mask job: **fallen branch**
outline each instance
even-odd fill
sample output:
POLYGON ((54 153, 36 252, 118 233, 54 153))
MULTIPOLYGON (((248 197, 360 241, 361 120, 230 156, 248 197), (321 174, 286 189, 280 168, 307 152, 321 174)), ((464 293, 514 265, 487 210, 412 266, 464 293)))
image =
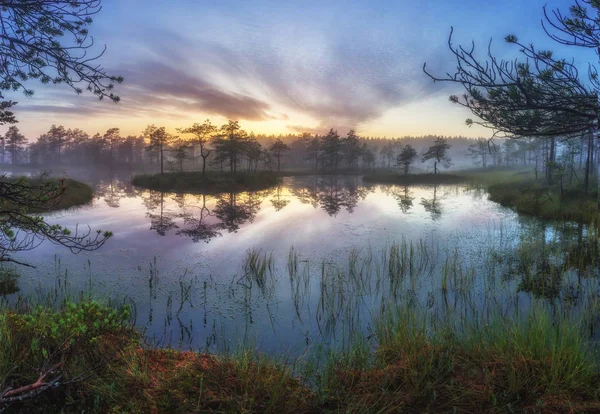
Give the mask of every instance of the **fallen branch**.
POLYGON ((59 363, 44 373, 32 384, 26 385, 13 390, 10 386, 0 393, 0 405, 4 405, 32 398, 57 385, 62 377, 61 375, 49 381, 45 381, 46 377, 51 374, 53 374, 63 363, 59 363))

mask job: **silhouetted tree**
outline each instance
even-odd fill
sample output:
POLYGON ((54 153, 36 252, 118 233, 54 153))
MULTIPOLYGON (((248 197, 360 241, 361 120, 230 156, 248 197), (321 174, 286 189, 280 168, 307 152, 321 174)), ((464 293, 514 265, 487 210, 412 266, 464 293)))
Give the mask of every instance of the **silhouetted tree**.
POLYGON ((318 170, 319 166, 320 150, 320 137, 316 136, 310 140, 307 146, 307 160, 314 162, 315 170, 318 170))
POLYGON ((342 158, 342 142, 337 132, 330 128, 330 131, 325 135, 321 137, 320 145, 319 149, 322 155, 323 160, 326 168, 334 171, 338 170, 339 163, 342 158))
POLYGON ((146 128, 149 138, 149 142, 147 146, 146 145, 146 150, 156 152, 158 155, 160 163, 160 170, 162 176, 164 173, 164 166, 165 152, 169 151, 169 146, 177 137, 167 133, 165 127, 161 127, 159 128, 153 125, 151 125, 146 128))
POLYGON ((109 151, 109 162, 112 167, 114 163, 114 157, 115 149, 120 143, 122 139, 120 135, 120 128, 111 128, 106 131, 103 137, 107 144, 109 151))
POLYGON ((267 170, 272 171, 273 166, 272 165, 273 162, 271 152, 267 149, 263 149, 265 150, 262 150, 260 158, 263 164, 263 169, 267 170))
POLYGON ((194 123, 191 127, 178 129, 178 132, 185 134, 189 134, 193 135, 191 142, 193 145, 199 147, 200 151, 200 156, 203 162, 202 167, 202 174, 205 174, 207 159, 210 155, 212 151, 208 148, 210 141, 214 138, 217 133, 217 127, 215 126, 208 119, 202 124, 194 123))
POLYGON ((190 142, 180 139, 179 139, 172 143, 172 155, 176 163, 178 164, 180 172, 183 172, 183 166, 184 162, 188 157, 188 152, 191 148, 190 142))
POLYGON ((236 175, 238 163, 246 148, 247 136, 246 131, 242 130, 238 121, 230 121, 221 127, 219 135, 213 139, 213 144, 217 154, 217 160, 227 160, 229 163, 231 173, 236 175))
POLYGON ((28 138, 21 134, 16 126, 10 126, 4 137, 6 150, 11 154, 11 162, 14 166, 18 161, 18 154, 23 150, 28 138))
POLYGON ((48 180, 44 177, 32 183, 22 178, 11 180, 3 176, 0 180, 0 262, 13 262, 24 265, 29 264, 21 262, 13 257, 14 253, 32 250, 45 240, 65 247, 74 252, 95 250, 104 244, 107 239, 111 237, 112 233, 99 230, 94 234, 89 228, 83 232, 77 229, 74 232, 60 225, 50 225, 40 216, 31 214, 35 212, 45 212, 54 208, 66 190, 67 183, 63 180, 48 180))
POLYGON ((260 144, 256 139, 255 135, 250 133, 246 147, 245 153, 248 160, 248 170, 256 172, 258 168, 258 164, 261 159, 262 153, 262 148, 260 144))
POLYGON ((399 154, 396 161, 397 166, 402 166, 404 169, 404 175, 408 174, 410 165, 416 160, 418 156, 416 151, 411 145, 407 144, 403 148, 399 154))
POLYGON ((374 152, 364 143, 361 150, 362 156, 363 167, 368 168, 372 168, 375 164, 376 158, 374 152))
POLYGON ((343 140, 343 156, 349 168, 353 169, 358 167, 358 161, 362 154, 362 147, 360 144, 360 139, 356 134, 354 128, 348 132, 348 134, 343 140))
MULTIPOLYGON (((496 59, 489 46, 486 62, 475 57, 475 47, 466 48, 452 46, 452 31, 448 44, 456 59, 457 72, 444 78, 438 78, 428 73, 435 81, 447 81, 461 84, 466 92, 462 97, 450 96, 451 101, 468 108, 479 120, 467 119, 468 125, 477 124, 494 129, 494 137, 500 134, 510 137, 540 137, 550 139, 550 145, 546 171, 547 182, 552 183, 552 169, 555 164, 555 137, 577 137, 592 130, 598 116, 598 94, 600 83, 596 69, 591 65, 589 73, 589 83, 579 79, 579 72, 574 62, 555 58, 551 51, 536 49, 533 44, 525 44, 512 34, 505 37, 506 42, 517 46, 522 58, 509 61, 496 59)), ((570 16, 564 16, 557 10, 551 16, 545 11, 547 32, 551 38, 563 44, 589 47, 597 50, 600 21, 598 14, 599 4, 594 0, 583 0, 584 4, 591 5, 592 14, 578 2, 569 9, 570 16)), ((600 197, 598 210, 600 215, 600 197)))
POLYGON ((423 155, 423 162, 433 159, 434 161, 434 174, 437 174, 438 170, 437 165, 440 164, 446 168, 449 168, 451 164, 451 160, 447 154, 447 152, 451 147, 448 143, 446 138, 442 137, 438 137, 434 143, 423 155))
POLYGON ((281 159, 283 152, 285 152, 290 151, 290 147, 286 144, 280 139, 278 139, 271 145, 270 150, 274 155, 277 160, 277 171, 280 172, 281 159))
POLYGON ((49 149, 53 154, 57 154, 57 162, 60 163, 61 161, 61 155, 63 147, 69 142, 70 137, 64 127, 60 126, 52 125, 49 131, 45 134, 47 138, 49 149))

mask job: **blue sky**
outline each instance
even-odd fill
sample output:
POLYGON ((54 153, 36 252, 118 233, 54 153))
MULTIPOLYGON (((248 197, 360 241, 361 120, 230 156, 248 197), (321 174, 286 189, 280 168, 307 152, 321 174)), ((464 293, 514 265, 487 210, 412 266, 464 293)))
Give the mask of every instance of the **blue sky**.
MULTIPOLYGON (((519 1, 515 0, 484 2, 472 0, 376 1, 342 1, 320 0, 274 1, 104 0, 102 9, 90 30, 98 44, 109 47, 101 62, 111 72, 125 76, 125 82, 116 89, 122 99, 121 103, 99 102, 92 96, 78 96, 65 88, 36 86, 35 97, 7 96, 20 102, 17 109, 21 129, 31 137, 38 135, 54 123, 81 128, 91 133, 117 126, 126 134, 137 134, 148 124, 153 123, 173 129, 209 118, 219 125, 229 118, 239 120, 246 129, 267 133, 319 131, 334 127, 344 131, 355 127, 361 135, 395 136, 431 134, 489 136, 489 131, 466 127, 463 121, 471 115, 468 111, 450 104, 447 95, 460 91, 456 86, 432 82, 422 71, 423 63, 440 75, 456 67, 446 44, 451 25, 455 27, 455 43, 469 43, 472 39, 483 52, 492 37, 497 55, 509 57, 515 50, 501 41, 506 34, 516 34, 522 40, 556 51, 558 56, 575 57, 582 65, 595 60, 593 52, 556 46, 545 35, 541 26, 545 1, 519 1)), ((571 1, 548 1, 548 8, 559 7, 566 11, 571 1)))

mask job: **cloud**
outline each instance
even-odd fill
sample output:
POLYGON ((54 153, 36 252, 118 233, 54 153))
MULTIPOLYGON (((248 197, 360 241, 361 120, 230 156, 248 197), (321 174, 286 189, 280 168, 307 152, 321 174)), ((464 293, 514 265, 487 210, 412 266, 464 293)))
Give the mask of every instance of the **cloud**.
MULTIPOLYGON (((94 98, 84 100, 71 94, 51 91, 34 105, 23 102, 19 111, 64 114, 80 117, 95 116, 117 116, 141 118, 182 119, 198 114, 250 121, 289 120, 292 113, 304 119, 311 119, 319 125, 311 130, 321 132, 335 126, 342 131, 372 122, 391 109, 401 107, 439 91, 445 85, 435 84, 421 71, 423 61, 442 62, 440 47, 423 52, 417 45, 385 38, 374 39, 362 33, 333 36, 308 34, 303 38, 304 44, 275 27, 265 29, 254 38, 226 42, 219 38, 194 40, 179 33, 163 29, 151 36, 142 30, 131 42, 140 46, 130 48, 138 51, 130 57, 126 56, 108 72, 125 76, 125 83, 116 87, 122 102, 115 106, 108 103, 98 104, 94 98)), ((293 117, 288 129, 306 131, 293 117)))

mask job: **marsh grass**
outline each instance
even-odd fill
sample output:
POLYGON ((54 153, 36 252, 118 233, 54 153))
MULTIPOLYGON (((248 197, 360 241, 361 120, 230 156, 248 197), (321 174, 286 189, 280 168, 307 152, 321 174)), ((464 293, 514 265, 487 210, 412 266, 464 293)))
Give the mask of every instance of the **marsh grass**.
MULTIPOLYGON (((246 314, 256 311, 256 300, 270 310, 278 294, 289 284, 289 296, 296 318, 316 330, 308 333, 298 352, 266 355, 257 351, 257 345, 245 340, 235 344, 224 341, 227 333, 214 326, 217 353, 181 351, 150 346, 122 317, 119 323, 95 334, 98 344, 117 344, 116 352, 104 352, 100 345, 86 345, 82 353, 64 353, 65 364, 78 364, 78 371, 102 355, 103 366, 85 381, 41 395, 30 408, 46 412, 61 409, 80 412, 299 412, 557 412, 600 410, 597 333, 600 307, 597 232, 591 227, 566 225, 561 231, 534 227, 517 236, 517 242, 510 243, 500 228, 493 247, 484 246, 473 256, 465 256, 459 247, 444 250, 433 240, 413 242, 403 239, 378 249, 368 247, 349 251, 346 260, 308 258, 294 247, 281 258, 257 249, 249 249, 230 288, 241 288, 242 314, 235 315, 251 327, 253 322, 246 314), (114 337, 130 340, 110 342, 114 337)), ((22 298, 16 302, 0 301, 0 334, 3 338, 0 359, 1 377, 17 386, 35 381, 40 366, 49 365, 41 348, 54 355, 57 346, 48 343, 53 327, 72 312, 83 315, 86 331, 95 329, 93 313, 84 309, 95 300, 86 295, 66 302, 59 293, 68 289, 70 275, 57 264, 57 289, 45 298, 22 298), (10 321, 31 321, 22 328, 10 321)), ((181 276, 172 293, 174 317, 197 296, 202 300, 214 282, 206 280, 199 294, 192 281, 181 276)), ((148 287, 155 290, 160 283, 159 264, 152 262, 148 287)), ((92 305, 104 315, 118 314, 119 302, 92 305)), ((60 335, 72 334, 72 328, 65 328, 60 335)), ((80 373, 72 367, 69 375, 80 373)))
POLYGON ((598 222, 597 197, 597 177, 590 176, 589 193, 585 194, 583 183, 575 180, 570 184, 564 183, 562 189, 559 180, 555 180, 555 184, 549 185, 541 179, 536 180, 535 176, 531 170, 494 169, 490 170, 464 171, 459 173, 465 180, 486 187, 491 200, 504 206, 512 208, 519 213, 546 219, 562 221, 573 221, 588 224, 598 222))

